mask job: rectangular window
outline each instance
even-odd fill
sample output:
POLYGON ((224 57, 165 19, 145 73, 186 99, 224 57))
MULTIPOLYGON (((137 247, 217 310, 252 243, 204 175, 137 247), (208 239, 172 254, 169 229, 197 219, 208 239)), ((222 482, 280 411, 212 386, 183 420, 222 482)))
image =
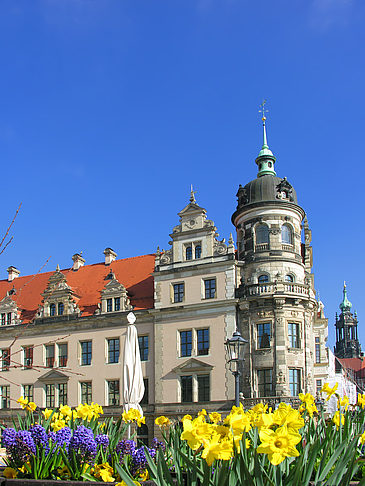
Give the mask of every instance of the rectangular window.
POLYGON ((12 321, 12 315, 11 313, 7 313, 7 325, 11 325, 12 321))
POLYGON ((205 290, 205 299, 210 299, 215 298, 216 292, 216 279, 214 278, 215 279, 210 279, 204 280, 205 290))
POLYGON ((298 396, 301 391, 301 370, 299 369, 289 369, 289 383, 291 395, 295 397, 298 396))
POLYGON ((33 346, 28 346, 23 348, 24 358, 24 368, 27 369, 31 369, 33 365, 33 346))
POLYGON ((210 401, 210 376, 208 375, 198 375, 197 377, 198 393, 198 400, 199 402, 210 401))
POLYGON ((1 325, 5 325, 6 323, 6 315, 7 314, 3 313, 1 315, 1 325))
POLYGON ((4 385, 0 387, 1 399, 0 408, 5 409, 11 408, 10 407, 10 386, 8 385, 4 385))
POLYGON ((89 365, 91 364, 92 354, 92 341, 84 341, 82 342, 81 343, 81 365, 89 365))
POLYGON ((119 358, 120 342, 119 338, 111 338, 113 339, 108 339, 108 363, 117 363, 119 362, 119 358))
POLYGON ((58 345, 58 351, 59 367, 65 367, 67 366, 68 352, 68 344, 66 343, 61 343, 59 344, 58 345))
POLYGON ((187 357, 191 356, 192 352, 192 332, 193 331, 190 330, 186 331, 180 331, 180 356, 183 357, 187 357))
POLYGON ((317 379, 316 382, 316 395, 320 395, 322 387, 322 381, 321 379, 317 379))
POLYGON ((91 404, 92 400, 92 383, 90 382, 82 382, 80 383, 81 389, 81 403, 91 404))
POLYGON ((197 332, 197 343, 198 355, 208 355, 209 353, 209 329, 197 329, 196 334, 197 332))
POLYGON ((289 343, 289 347, 294 348, 300 348, 300 344, 299 333, 300 328, 298 323, 288 323, 288 331, 289 343))
POLYGON ((58 397, 59 401, 58 405, 60 406, 67 405, 68 398, 67 387, 67 383, 59 383, 58 386, 58 397))
POLYGON ((321 356, 320 343, 320 339, 319 337, 315 337, 315 362, 317 363, 321 363, 321 356))
POLYGON ((269 368, 267 369, 263 369, 257 370, 258 383, 258 387, 259 397, 266 397, 273 396, 274 394, 272 375, 272 370, 273 369, 269 368))
POLYGON ((112 312, 113 310, 113 300, 112 298, 108 298, 107 301, 107 312, 112 312))
POLYGON ((52 368, 54 367, 55 355, 55 345, 53 344, 49 345, 46 345, 46 367, 48 368, 52 368))
POLYGON ((180 380, 181 382, 181 402, 185 403, 186 402, 192 402, 192 391, 193 393, 192 384, 193 380, 191 375, 189 376, 181 376, 180 380))
POLYGON ((46 399, 46 408, 54 408, 55 406, 55 385, 53 384, 47 384, 45 385, 46 399))
POLYGON ((143 397, 140 403, 141 404, 145 404, 145 405, 149 403, 149 382, 148 378, 144 378, 143 381, 144 381, 144 385, 145 389, 143 397))
POLYGON ((183 302, 184 298, 184 283, 177 283, 179 284, 174 284, 173 287, 174 292, 173 301, 175 303, 183 302))
POLYGON ((271 334, 271 324, 269 323, 258 323, 257 326, 258 348, 259 349, 266 348, 270 348, 271 334))
POLYGON ((23 397, 26 399, 28 399, 28 401, 33 402, 33 385, 29 384, 27 385, 23 385, 23 397))
POLYGON ((149 342, 148 335, 144 336, 139 336, 138 339, 139 345, 140 357, 141 361, 148 361, 148 354, 149 342))
POLYGON ((112 380, 107 382, 108 388, 108 405, 120 405, 120 401, 119 380, 112 380))
POLYGON ((4 371, 8 371, 10 367, 10 348, 6 348, 1 350, 1 370, 4 371))
POLYGON ((120 309, 120 297, 116 297, 115 299, 114 297, 114 309, 115 311, 119 311, 120 309))

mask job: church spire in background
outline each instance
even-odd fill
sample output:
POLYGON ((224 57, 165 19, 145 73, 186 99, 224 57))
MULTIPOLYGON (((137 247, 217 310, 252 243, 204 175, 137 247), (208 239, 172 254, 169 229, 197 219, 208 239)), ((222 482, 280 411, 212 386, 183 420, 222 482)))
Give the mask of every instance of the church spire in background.
POLYGON ((267 141, 266 122, 266 118, 265 114, 269 111, 265 108, 266 100, 263 100, 259 112, 262 113, 263 131, 263 144, 261 149, 256 159, 256 163, 259 168, 258 177, 266 175, 276 175, 274 168, 274 164, 276 159, 272 152, 269 148, 267 141))

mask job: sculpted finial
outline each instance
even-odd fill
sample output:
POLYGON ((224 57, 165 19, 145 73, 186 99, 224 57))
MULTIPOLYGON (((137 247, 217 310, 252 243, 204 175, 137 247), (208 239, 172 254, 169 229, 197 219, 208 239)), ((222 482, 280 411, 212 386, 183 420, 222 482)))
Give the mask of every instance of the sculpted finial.
POLYGON ((196 203, 195 195, 196 191, 193 190, 193 185, 191 184, 190 198, 190 202, 192 203, 196 203))

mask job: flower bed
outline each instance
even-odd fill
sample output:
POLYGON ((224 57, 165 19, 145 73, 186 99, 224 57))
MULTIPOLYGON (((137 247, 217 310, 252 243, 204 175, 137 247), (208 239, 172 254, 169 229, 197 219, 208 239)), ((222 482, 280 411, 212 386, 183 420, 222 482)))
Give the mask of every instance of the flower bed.
POLYGON ((144 421, 135 409, 125 413, 117 420, 109 419, 104 422, 98 421, 102 410, 98 405, 81 405, 74 410, 63 406, 57 411, 45 410, 37 421, 35 404, 20 400, 27 413, 25 420, 20 418, 18 427, 3 430, 2 442, 7 451, 8 468, 4 472, 9 479, 7 484, 35 486, 50 485, 52 480, 62 480, 65 485, 74 485, 75 481, 108 482, 124 486, 143 484, 149 479, 159 486, 235 486, 240 483, 249 486, 306 486, 359 484, 365 486, 365 463, 363 455, 365 412, 365 395, 359 395, 358 404, 350 407, 347 397, 341 399, 336 393, 336 387, 330 388, 327 384, 322 388, 328 399, 334 395, 337 399, 338 411, 331 417, 325 417, 323 410, 318 411, 312 394, 299 395, 302 404, 298 410, 283 402, 275 410, 268 409, 267 405, 259 404, 249 410, 237 406, 224 418, 217 412, 208 415, 204 409, 195 418, 185 414, 181 422, 171 423, 167 417, 158 417, 155 422, 161 429, 163 442, 154 441, 151 447, 137 447, 133 441, 124 438, 129 422, 136 422, 138 426, 144 421), (28 482, 32 479, 40 479, 42 483, 28 482))

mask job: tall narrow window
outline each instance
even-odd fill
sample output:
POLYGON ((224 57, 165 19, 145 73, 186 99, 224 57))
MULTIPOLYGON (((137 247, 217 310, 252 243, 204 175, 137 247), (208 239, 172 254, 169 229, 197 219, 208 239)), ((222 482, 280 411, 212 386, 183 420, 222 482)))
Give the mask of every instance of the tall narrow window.
POLYGON ((113 339, 108 339, 108 363, 117 363, 119 362, 119 358, 120 342, 119 338, 111 338, 113 339))
POLYGON ((198 355, 207 355, 209 352, 209 345, 210 347, 209 340, 209 329, 197 329, 196 333, 197 335, 197 341, 198 355))
POLYGON ((185 403, 186 402, 191 402, 193 401, 193 397, 192 392, 193 391, 192 384, 193 379, 192 375, 188 375, 190 376, 181 376, 180 380, 181 384, 181 402, 185 403))
POLYGON ((320 343, 320 339, 319 337, 315 337, 315 359, 316 363, 320 363, 321 361, 321 356, 320 343))
POLYGON ((92 383, 90 382, 82 382, 80 383, 81 389, 81 403, 91 404, 92 400, 92 383))
POLYGON ((186 260, 192 260, 192 248, 193 247, 190 246, 186 247, 186 260))
POLYGON ((256 233, 255 231, 256 237, 256 245, 261 244, 268 244, 269 242, 269 230, 267 225, 265 224, 259 224, 256 228, 256 233))
POLYGON ((112 298, 108 298, 107 301, 107 312, 112 312, 113 310, 113 300, 112 298))
POLYGON ((149 382, 148 378, 144 378, 143 380, 144 384, 144 394, 140 403, 141 404, 148 404, 149 402, 149 382))
POLYGON ((300 328, 298 323, 288 323, 288 328, 289 346, 292 348, 300 348, 299 330, 300 328))
POLYGON ((210 279, 204 280, 205 292, 205 299, 210 299, 215 298, 216 292, 216 279, 214 278, 212 279, 210 279))
POLYGON ((263 369, 257 370, 258 382, 258 389, 259 395, 260 397, 264 397, 273 396, 274 394, 273 386, 272 373, 272 369, 270 368, 266 368, 268 369, 263 369))
POLYGON ((46 408, 54 408, 55 406, 55 384, 47 384, 45 385, 46 399, 46 408))
POLYGON ((183 302, 184 298, 184 283, 177 283, 179 284, 174 284, 173 287, 174 294, 173 299, 174 303, 176 303, 183 302))
POLYGON ((6 315, 7 314, 3 313, 1 315, 1 325, 6 325, 6 315))
POLYGON ((31 369, 33 365, 33 346, 28 346, 23 348, 24 358, 24 368, 27 369, 31 369))
POLYGON ((58 405, 60 406, 67 405, 68 400, 67 391, 67 383, 59 383, 58 386, 58 398, 59 402, 58 405))
POLYGON ((68 352, 68 344, 66 343, 61 343, 59 344, 58 345, 58 363, 59 367, 65 367, 67 366, 68 352))
POLYGON ((55 356, 55 345, 53 344, 49 345, 46 345, 46 367, 51 368, 55 367, 54 366, 55 356))
POLYGON ((146 336, 139 336, 138 338, 140 355, 141 361, 148 361, 149 343, 148 335, 144 335, 146 336))
POLYGON ((298 396, 301 391, 301 370, 299 369, 289 369, 289 381, 290 391, 292 396, 298 396))
POLYGON ((56 307, 55 303, 51 303, 50 306, 50 316, 55 316, 56 314, 56 307))
POLYGON ((1 370, 4 371, 8 371, 10 367, 10 348, 6 348, 1 350, 1 370))
POLYGON ((0 387, 1 399, 0 407, 3 409, 7 409, 10 408, 10 386, 8 385, 4 385, 0 387))
POLYGON ((119 405, 120 401, 119 380, 112 380, 107 382, 108 388, 108 405, 119 405))
POLYGON ((7 313, 7 325, 11 325, 12 321, 12 315, 11 313, 7 313))
POLYGON ((138 446, 143 445, 148 446, 149 443, 148 438, 148 426, 147 428, 146 424, 142 424, 138 427, 137 428, 137 440, 138 446))
POLYGON ((201 257, 201 245, 196 245, 195 248, 195 259, 200 259, 201 257))
POLYGON ((63 302, 59 302, 58 305, 58 315, 63 315, 64 313, 64 304, 63 302))
POLYGON ((191 356, 192 350, 192 332, 193 331, 190 330, 186 331, 180 331, 180 356, 183 357, 187 357, 191 356))
POLYGON ((114 297, 114 311, 119 311, 120 309, 120 297, 116 297, 115 299, 114 297))
POLYGON ((23 385, 23 397, 29 401, 32 402, 34 401, 34 389, 32 384, 26 384, 28 385, 23 385))
POLYGON ((284 224, 281 229, 281 235, 282 243, 285 244, 292 245, 293 243, 293 237, 291 228, 288 225, 284 224))
POLYGON ((321 379, 317 379, 316 382, 316 395, 320 395, 322 387, 322 381, 321 379))
POLYGON ((264 348, 270 348, 271 332, 271 324, 269 323, 260 323, 258 324, 257 325, 258 347, 259 349, 264 348))
POLYGON ((89 365, 91 364, 92 354, 92 341, 84 341, 82 342, 81 343, 81 365, 89 365))
POLYGON ((198 400, 199 402, 210 401, 210 378, 209 374, 205 375, 197 375, 198 395, 198 400))

